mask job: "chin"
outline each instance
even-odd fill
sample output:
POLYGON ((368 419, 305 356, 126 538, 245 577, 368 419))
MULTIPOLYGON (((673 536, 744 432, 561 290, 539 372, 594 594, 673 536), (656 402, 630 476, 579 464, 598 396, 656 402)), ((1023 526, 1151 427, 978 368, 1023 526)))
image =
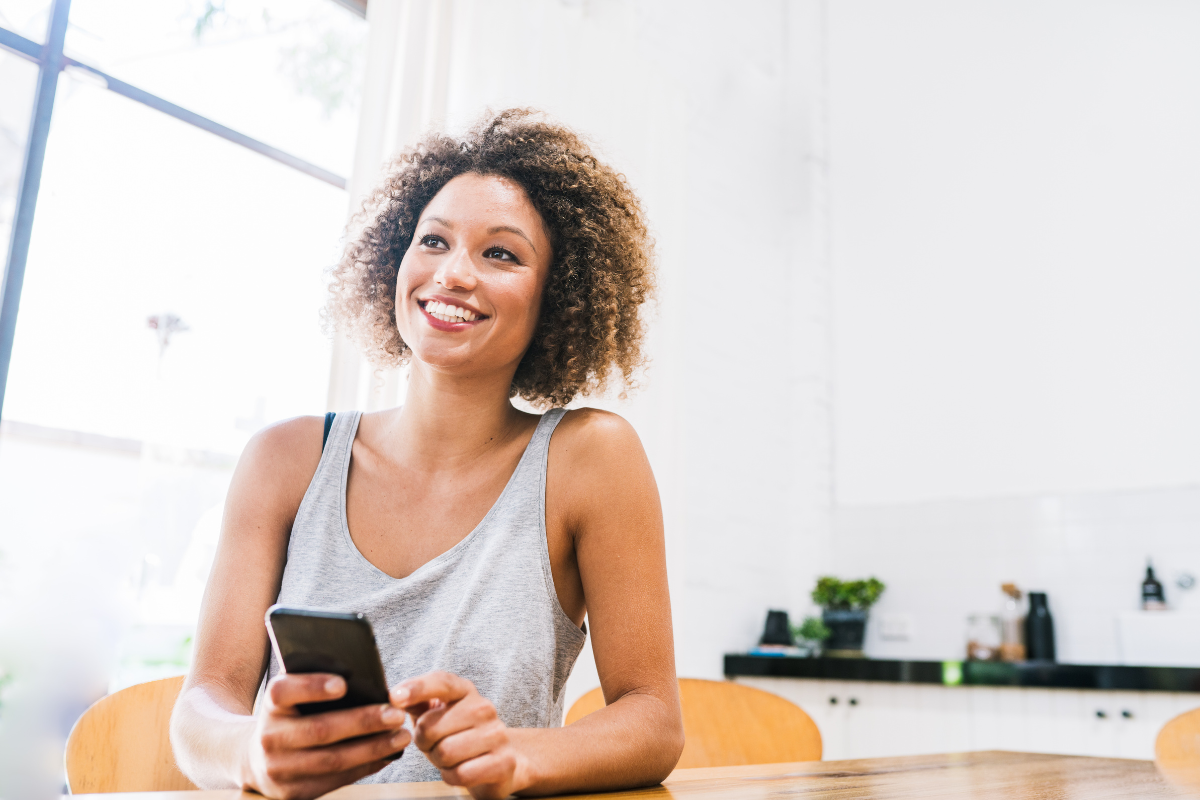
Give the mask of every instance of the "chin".
POLYGON ((444 369, 467 366, 471 360, 463 354, 443 351, 439 352, 418 352, 414 350, 412 356, 412 362, 419 362, 427 366, 444 369))
POLYGON ((412 348, 412 360, 437 369, 449 369, 468 368, 478 363, 478 354, 470 352, 467 347, 449 348, 435 348, 428 347, 419 349, 412 348))

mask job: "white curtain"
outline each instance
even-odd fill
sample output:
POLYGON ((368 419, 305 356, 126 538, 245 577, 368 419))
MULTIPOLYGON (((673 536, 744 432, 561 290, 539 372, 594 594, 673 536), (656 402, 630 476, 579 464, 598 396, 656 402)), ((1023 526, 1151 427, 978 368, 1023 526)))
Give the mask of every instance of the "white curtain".
MULTIPOLYGON (((375 0, 368 5, 369 40, 356 153, 349 188, 351 214, 358 209, 364 196, 380 181, 384 164, 396 154, 417 141, 424 132, 444 123, 446 114, 453 0, 375 0)), ((338 411, 357 408, 373 410, 398 404, 404 378, 397 369, 379 370, 362 358, 357 346, 339 334, 334 341, 328 396, 328 410, 338 411)))

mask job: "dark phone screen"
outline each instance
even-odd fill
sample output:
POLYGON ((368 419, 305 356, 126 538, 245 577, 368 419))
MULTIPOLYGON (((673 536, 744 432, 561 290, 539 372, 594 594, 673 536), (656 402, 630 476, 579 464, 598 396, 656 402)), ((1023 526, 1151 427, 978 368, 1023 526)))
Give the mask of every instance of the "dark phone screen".
POLYGON ((273 606, 267 613, 267 621, 276 654, 287 673, 301 674, 318 672, 338 674, 346 680, 347 693, 340 699, 297 705, 297 711, 307 714, 388 702, 387 684, 370 623, 360 614, 350 614, 273 606))

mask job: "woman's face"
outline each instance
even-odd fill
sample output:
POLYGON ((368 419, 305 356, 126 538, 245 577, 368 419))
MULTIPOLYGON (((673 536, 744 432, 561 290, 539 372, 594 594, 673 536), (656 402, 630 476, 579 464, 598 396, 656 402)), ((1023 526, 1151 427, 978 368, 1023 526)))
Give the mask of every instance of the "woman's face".
POLYGON ((539 314, 541 297, 552 255, 543 221, 521 186, 505 178, 468 173, 454 178, 428 203, 418 222, 413 240, 402 260, 397 275, 396 314, 398 330, 417 360, 436 367, 484 370, 515 369, 532 338, 539 314))

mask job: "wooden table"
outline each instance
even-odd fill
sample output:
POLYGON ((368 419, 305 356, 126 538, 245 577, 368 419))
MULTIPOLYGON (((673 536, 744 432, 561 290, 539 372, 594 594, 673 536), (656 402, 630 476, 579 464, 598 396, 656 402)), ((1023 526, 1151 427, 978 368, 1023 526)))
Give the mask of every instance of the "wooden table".
MULTIPOLYGON (((897 798, 970 798, 978 800, 1077 800, 1100 798, 1107 800, 1200 797, 1200 787, 1189 789, 1163 778, 1150 761, 1017 753, 987 752, 717 768, 676 770, 663 785, 640 790, 587 796, 605 800, 630 800, 637 798, 704 800, 819 800, 823 798, 878 800, 897 798)), ((467 795, 463 790, 438 782, 343 787, 327 796, 333 800, 385 800, 391 798, 449 798, 467 795)), ((230 790, 212 791, 81 795, 108 800, 248 800, 259 796, 230 790)))

